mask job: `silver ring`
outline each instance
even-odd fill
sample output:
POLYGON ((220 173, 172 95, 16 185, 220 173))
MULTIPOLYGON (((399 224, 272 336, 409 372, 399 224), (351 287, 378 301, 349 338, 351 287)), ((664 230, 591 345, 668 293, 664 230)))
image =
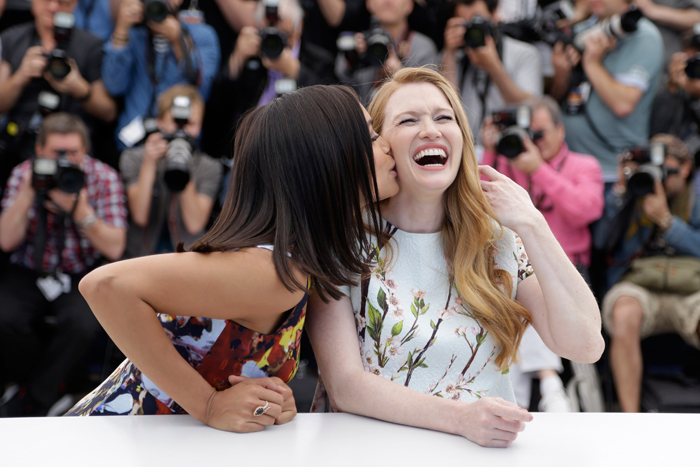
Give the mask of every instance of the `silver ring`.
POLYGON ((265 404, 264 406, 260 406, 255 409, 253 413, 254 416, 259 417, 257 416, 261 416, 270 408, 269 406, 269 402, 265 400, 265 404))

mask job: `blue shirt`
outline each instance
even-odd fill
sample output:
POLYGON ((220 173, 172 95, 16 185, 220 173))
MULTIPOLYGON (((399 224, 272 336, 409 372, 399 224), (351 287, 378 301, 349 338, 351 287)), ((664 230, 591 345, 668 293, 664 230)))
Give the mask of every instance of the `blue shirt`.
POLYGON ((637 31, 618 40, 617 46, 604 57, 602 64, 615 80, 621 83, 641 90, 643 94, 632 113, 624 118, 618 118, 593 89, 585 106, 585 112, 577 115, 565 115, 563 120, 566 128, 566 141, 572 151, 594 155, 600 162, 603 170, 604 180, 608 182, 617 180, 617 155, 626 147, 648 143, 652 104, 662 75, 663 43, 658 29, 648 19, 642 18, 639 22, 637 31))
MULTIPOLYGON (((143 118, 157 115, 157 96, 175 84, 187 84, 187 60, 183 59, 177 62, 169 44, 164 42, 163 47, 153 51, 156 83, 155 88, 148 71, 148 47, 155 47, 149 41, 148 29, 141 27, 134 27, 130 29, 128 46, 118 49, 110 41, 105 44, 102 68, 103 80, 107 90, 112 96, 124 96, 124 111, 119 115, 116 133, 117 136, 122 128, 139 116, 143 118)), ((220 64, 220 49, 218 39, 213 28, 205 24, 191 24, 181 23, 183 29, 186 29, 195 45, 195 50, 190 53, 192 63, 198 77, 197 87, 205 102, 208 97, 220 64)), ((126 146, 116 137, 118 149, 123 150, 126 146)))
POLYGON ((75 27, 91 33, 101 39, 103 43, 109 40, 114 27, 114 23, 112 19, 110 5, 110 0, 79 0, 79 1, 73 13, 75 18, 75 27))

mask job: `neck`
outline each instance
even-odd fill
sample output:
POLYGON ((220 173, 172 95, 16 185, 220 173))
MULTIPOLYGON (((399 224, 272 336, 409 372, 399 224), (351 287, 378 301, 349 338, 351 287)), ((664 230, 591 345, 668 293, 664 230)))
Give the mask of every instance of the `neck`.
POLYGON ((426 196, 415 196, 401 191, 399 194, 384 202, 382 206, 382 214, 384 218, 392 224, 405 232, 414 233, 434 233, 442 230, 444 219, 443 193, 426 196))
POLYGON ((36 28, 37 34, 41 42, 42 47, 47 51, 53 50, 56 45, 54 37, 54 33, 52 28, 42 28, 37 25, 36 28))
POLYGON ((556 158, 561 155, 565 147, 564 144, 562 144, 556 153, 551 157, 549 159, 545 160, 546 163, 551 165, 556 158))
POLYGON ((403 20, 396 23, 389 24, 385 23, 381 24, 382 28, 387 32, 388 32, 394 42, 396 42, 398 38, 408 27, 408 23, 406 19, 403 20))

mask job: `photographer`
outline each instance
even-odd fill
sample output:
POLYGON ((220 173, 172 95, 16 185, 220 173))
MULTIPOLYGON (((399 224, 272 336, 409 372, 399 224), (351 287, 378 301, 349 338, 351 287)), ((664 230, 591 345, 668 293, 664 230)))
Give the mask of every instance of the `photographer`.
POLYGON ((90 123, 89 116, 105 121, 113 120, 116 116, 116 104, 107 93, 101 78, 102 45, 99 39, 78 29, 72 28, 72 13, 78 0, 68 0, 60 3, 52 0, 32 0, 31 8, 35 18, 34 22, 22 24, 6 30, 0 37, 2 44, 2 61, 0 65, 0 114, 7 113, 0 129, 0 150, 3 166, 0 170, 0 186, 3 186, 12 167, 28 157, 34 147, 35 123, 31 121, 39 116, 40 110, 39 95, 44 91, 56 96, 57 106, 52 111, 63 111, 77 114, 90 123), (64 24, 54 26, 54 16, 58 13, 64 24))
POLYGON ((222 167, 220 163, 190 146, 178 147, 172 144, 187 138, 193 143, 200 134, 205 105, 195 87, 182 85, 176 85, 162 93, 158 101, 158 131, 147 137, 144 145, 124 151, 120 160, 120 171, 124 179, 130 216, 130 224, 127 240, 126 257, 135 257, 149 254, 174 251, 176 245, 182 241, 186 247, 203 234, 209 220, 215 198, 220 190, 222 167), (185 182, 178 180, 170 181, 167 174, 173 170, 189 173, 189 180, 185 182), (184 97, 187 107, 180 102, 184 97), (185 133, 178 135, 178 129, 185 133))
MULTIPOLYGON (((657 28, 647 18, 640 18, 636 24, 636 30, 618 39, 600 29, 594 30, 583 38, 583 50, 580 73, 574 74, 564 101, 565 112, 564 121, 567 131, 567 142, 572 150, 593 155, 600 161, 606 182, 614 182, 617 176, 617 155, 624 147, 646 143, 649 136, 649 124, 652 104, 662 72, 663 44, 657 28)), ((589 0, 591 9, 599 24, 612 20, 627 12, 630 8, 628 0, 589 0)))
MULTIPOLYGON (((526 150, 513 158, 496 154, 496 142, 500 131, 488 117, 481 134, 485 149, 482 164, 490 165, 516 182, 528 191, 536 207, 541 211, 553 233, 574 265, 589 282, 588 271, 591 258, 591 236, 588 225, 602 216, 604 203, 602 171, 599 162, 592 156, 571 152, 565 142, 565 131, 559 106, 551 97, 546 96, 530 101, 531 117, 529 130, 535 142, 526 137, 522 138, 526 150)), ((529 406, 531 377, 537 371, 540 379, 540 391, 543 397, 539 409, 545 411, 566 411, 568 402, 557 372, 562 370, 560 358, 549 351, 535 332, 527 331, 522 341, 520 357, 521 363, 510 368, 518 402, 525 407, 529 406)))
POLYGON ((348 59, 347 52, 342 51, 338 54, 335 70, 342 83, 352 85, 358 92, 361 102, 368 103, 371 98, 372 91, 388 76, 405 67, 417 67, 437 64, 437 50, 432 40, 426 36, 409 28, 408 18, 414 7, 414 0, 367 0, 366 4, 367 8, 374 18, 373 25, 367 33, 354 33, 354 49, 347 50, 358 58, 354 64, 348 59), (374 43, 380 45, 378 54, 370 54, 368 48, 374 43))
POLYGON ((655 156, 652 149, 628 151, 620 160, 618 167, 619 176, 616 186, 606 194, 605 210, 595 237, 596 248, 606 248, 609 254, 608 284, 615 284, 604 297, 602 308, 604 326, 611 338, 610 357, 613 376, 621 409, 626 412, 640 411, 641 380, 643 367, 640 340, 651 335, 666 332, 676 332, 689 344, 699 348, 700 294, 697 283, 683 281, 689 277, 682 270, 698 270, 700 266, 700 199, 691 182, 693 163, 686 146, 677 138, 670 135, 656 135, 650 142, 664 145, 661 153, 655 156), (647 173, 655 173, 653 180, 647 173))
POLYGON ((176 18, 165 0, 150 2, 147 10, 141 0, 122 0, 114 31, 105 46, 105 56, 102 69, 106 87, 110 94, 124 97, 124 109, 118 119, 117 132, 117 145, 120 150, 133 146, 143 139, 143 119, 155 116, 157 95, 175 84, 191 84, 196 86, 204 99, 208 98, 213 80, 218 70, 220 59, 219 43, 215 32, 209 25, 202 23, 182 23, 176 18))
POLYGON ((663 40, 664 46, 664 66, 668 65, 672 55, 677 52, 681 51, 682 45, 682 33, 691 29, 696 23, 700 23, 700 12, 699 5, 692 0, 634 0, 634 4, 641 10, 645 17, 652 21, 658 28, 663 40))
POLYGON ((3 212, 0 216, 0 248, 11 253, 10 263, 0 283, 0 355, 11 379, 22 385, 22 390, 2 408, 5 415, 45 415, 52 404, 58 400, 62 383, 88 348, 100 327, 78 290, 78 281, 99 264, 100 259, 117 260, 123 253, 126 234, 126 214, 122 184, 115 170, 88 156, 89 140, 86 125, 77 117, 63 112, 48 116, 43 122, 37 140, 36 159, 25 161, 13 170, 2 203, 3 212), (40 326, 48 315, 56 318, 48 340, 40 338, 46 331, 40 326))
POLYGON ((449 20, 445 32, 445 43, 442 62, 443 73, 461 92, 463 102, 469 113, 472 135, 480 135, 482 120, 494 111, 508 105, 519 104, 534 96, 542 95, 543 81, 541 56, 537 49, 533 46, 498 33, 492 23, 493 15, 498 5, 498 0, 456 0, 453 17, 449 20), (484 36, 483 45, 475 47, 466 47, 465 34, 484 36), (486 23, 482 28, 473 28, 476 21, 486 23), (474 34, 484 28, 491 33, 474 34))

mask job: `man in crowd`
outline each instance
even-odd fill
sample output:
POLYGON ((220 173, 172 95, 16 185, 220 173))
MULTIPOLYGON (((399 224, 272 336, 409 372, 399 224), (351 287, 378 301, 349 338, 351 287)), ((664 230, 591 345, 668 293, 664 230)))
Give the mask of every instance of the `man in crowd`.
POLYGON ((661 34, 664 45, 664 66, 668 65, 671 57, 674 53, 681 51, 682 47, 682 33, 693 28, 696 23, 700 23, 700 6, 693 0, 635 0, 634 3, 640 10, 646 18, 650 19, 658 28, 661 34))
POLYGON ((414 0, 367 0, 366 4, 369 11, 375 19, 375 26, 370 34, 377 36, 376 32, 381 31, 389 41, 388 46, 388 56, 368 62, 366 57, 367 47, 366 36, 362 33, 356 33, 350 40, 354 39, 355 45, 355 52, 359 57, 358 63, 350 63, 344 52, 340 52, 336 64, 336 72, 342 83, 353 85, 358 92, 362 102, 367 103, 371 100, 372 92, 386 77, 404 67, 417 67, 437 64, 437 50, 432 40, 426 36, 409 28, 408 18, 414 7, 414 0))
POLYGON ((21 384, 21 390, 1 410, 7 416, 44 415, 59 398, 62 383, 87 350, 100 327, 78 289, 78 282, 87 273, 98 265, 101 259, 114 260, 120 259, 124 250, 126 231, 126 212, 122 185, 116 170, 88 156, 89 140, 87 127, 78 117, 64 113, 56 113, 45 118, 37 137, 36 158, 22 163, 13 170, 3 199, 0 220, 0 246, 4 252, 12 252, 9 265, 0 281, 0 357, 11 380, 21 384), (47 340, 41 330, 47 317, 53 317, 55 323, 47 340))
MULTIPOLYGON (((180 241, 186 247, 203 234, 209 220, 216 197, 220 189, 222 166, 219 162, 196 150, 196 140, 200 134, 204 112, 204 102, 194 86, 176 85, 161 94, 158 101, 158 131, 147 137, 145 144, 123 152, 120 161, 120 170, 125 182, 130 218, 126 256, 133 257, 162 252, 172 252, 180 241), (169 147, 169 140, 179 127, 194 145, 190 160, 186 161, 185 171, 189 172, 189 181, 183 181, 166 179, 166 171, 172 170, 172 158, 175 147, 169 147), (189 116, 179 115, 188 105, 189 116), (178 114, 177 122, 173 113, 178 114)), ((178 171, 183 171, 183 167, 178 167, 178 171)))
POLYGON ((115 103, 107 93, 101 77, 102 45, 99 39, 78 29, 72 29, 68 44, 58 44, 54 36, 54 14, 59 13, 72 13, 78 0, 33 0, 31 5, 34 16, 34 22, 22 24, 6 30, 0 37, 2 44, 2 60, 0 64, 0 114, 7 113, 5 120, 0 119, 0 153, 2 161, 0 171, 0 186, 4 186, 10 171, 14 166, 31 155, 34 145, 34 138, 41 119, 42 106, 53 111, 64 111, 77 114, 89 121, 90 116, 105 121, 113 120, 116 116, 117 108, 115 103), (55 78, 47 68, 49 61, 45 55, 54 50, 57 46, 64 47, 68 57, 69 73, 63 78, 55 78))
POLYGON ((485 117, 507 105, 519 104, 534 96, 541 96, 543 86, 541 55, 534 46, 518 41, 507 36, 498 34, 493 21, 493 16, 498 4, 498 0, 456 0, 454 8, 454 12, 445 29, 445 41, 442 64, 444 74, 461 92, 473 135, 479 135, 482 122, 485 117), (491 26, 494 34, 487 34, 484 46, 473 48, 465 48, 465 23, 473 22, 476 17, 483 20, 491 26))
MULTIPOLYGON (((604 297, 602 308, 604 326, 611 338, 610 361, 620 407, 625 412, 639 412, 643 367, 640 340, 651 335, 667 332, 676 332, 689 344, 700 348, 700 293, 695 285, 687 286, 669 277, 665 285, 648 283, 649 273, 655 274, 660 270, 655 259, 672 260, 677 256, 695 257, 695 271, 700 266, 700 199, 691 182, 693 163, 685 144, 674 136, 661 134, 651 139, 651 143, 664 144, 663 181, 655 179, 652 192, 642 190, 645 185, 640 178, 632 178, 639 168, 634 157, 621 157, 618 182, 606 195, 605 211, 595 238, 596 247, 607 250, 612 266, 608 271, 608 284, 615 284, 604 297), (628 275, 623 275, 631 265, 633 271, 628 275)), ((670 271, 672 264, 666 266, 670 271)))
MULTIPOLYGON (((602 172, 599 162, 592 156, 571 152, 564 141, 566 134, 559 105, 548 95, 530 102, 531 116, 530 129, 535 139, 524 138, 525 151, 511 159, 495 153, 496 140, 499 132, 489 117, 482 130, 485 149, 482 164, 491 165, 529 191, 535 205, 542 213, 560 244, 576 267, 587 280, 591 256, 591 235, 588 226, 602 215, 604 205, 602 172)), ((561 359, 547 348, 535 331, 530 328, 523 338, 520 353, 520 363, 511 367, 511 374, 518 403, 526 408, 530 405, 531 376, 539 376, 541 394, 540 411, 570 411, 563 386, 557 372, 562 370, 561 359)))
POLYGON ((219 43, 215 32, 210 26, 203 23, 181 23, 170 10, 164 17, 146 16, 144 4, 141 0, 123 0, 121 4, 113 33, 105 46, 105 55, 102 70, 107 89, 113 96, 124 96, 124 109, 118 120, 117 131, 117 146, 121 149, 133 146, 141 142, 144 136, 143 120, 156 116, 157 95, 175 84, 191 84, 196 86, 204 99, 208 98, 213 80, 218 71, 220 59, 219 43), (146 26, 138 26, 144 22, 146 26))
MULTIPOLYGON (((564 103, 565 111, 564 123, 567 130, 567 142, 572 150, 593 155, 600 161, 606 182, 614 182, 617 177, 617 154, 626 147, 646 143, 649 137, 649 124, 652 104, 662 72, 663 44, 658 29, 646 17, 638 21, 636 31, 618 40, 607 36, 602 30, 588 34, 584 41, 584 49, 581 60, 583 74, 574 79, 564 103)), ((630 10, 628 0, 589 0, 591 11, 600 20, 605 20, 630 10)))

